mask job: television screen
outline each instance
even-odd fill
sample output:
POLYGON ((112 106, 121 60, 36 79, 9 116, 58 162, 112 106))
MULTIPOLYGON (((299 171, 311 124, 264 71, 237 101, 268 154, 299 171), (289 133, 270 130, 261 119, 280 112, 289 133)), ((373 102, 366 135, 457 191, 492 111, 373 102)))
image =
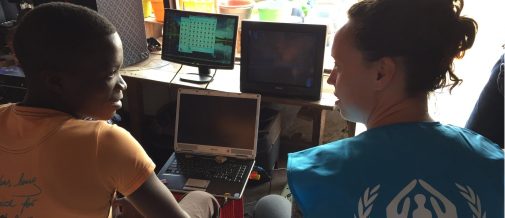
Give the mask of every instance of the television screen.
POLYGON ((241 49, 241 90, 247 92, 253 92, 313 99, 320 99, 320 94, 325 44, 326 26, 322 25, 296 24, 246 21, 242 22, 241 49))
POLYGON ((162 59, 186 65, 199 67, 199 76, 204 76, 209 74, 209 69, 233 69, 234 65, 236 39, 238 20, 237 16, 197 12, 165 9, 165 14, 162 55, 162 59))

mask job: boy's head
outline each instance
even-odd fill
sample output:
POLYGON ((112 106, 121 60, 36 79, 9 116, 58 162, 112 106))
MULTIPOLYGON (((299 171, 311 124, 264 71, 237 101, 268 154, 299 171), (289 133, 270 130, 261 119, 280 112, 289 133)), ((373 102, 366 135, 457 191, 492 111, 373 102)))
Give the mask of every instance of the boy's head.
POLYGON ((72 4, 55 2, 41 5, 32 10, 22 20, 16 31, 14 43, 14 48, 25 73, 32 75, 41 71, 67 71, 76 69, 86 63, 81 60, 101 51, 97 46, 96 41, 101 38, 117 32, 114 26, 106 19, 94 11, 72 4))
POLYGON ((26 14, 18 26, 14 38, 14 48, 15 54, 26 76, 28 84, 28 94, 25 100, 28 105, 47 107, 57 109, 79 117, 91 117, 97 119, 109 119, 121 105, 122 91, 126 89, 126 84, 118 72, 123 60, 122 47, 121 41, 114 26, 105 18, 92 10, 72 4, 55 2, 41 5, 26 14))

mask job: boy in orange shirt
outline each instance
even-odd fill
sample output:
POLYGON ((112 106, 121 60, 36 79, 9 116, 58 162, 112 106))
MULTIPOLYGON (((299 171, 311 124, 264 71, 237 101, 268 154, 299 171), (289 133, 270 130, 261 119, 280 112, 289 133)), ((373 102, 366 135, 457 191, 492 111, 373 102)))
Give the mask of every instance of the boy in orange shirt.
POLYGON ((49 3, 37 7, 26 14, 17 28, 14 39, 15 54, 26 76, 28 90, 24 100, 20 103, 0 105, 0 217, 107 217, 116 191, 124 195, 146 217, 209 217, 219 215, 219 205, 212 196, 204 192, 192 192, 178 204, 168 189, 159 181, 154 172, 154 164, 137 141, 124 129, 103 121, 110 119, 122 105, 121 100, 127 85, 119 73, 123 58, 121 40, 114 26, 105 18, 90 9, 66 3, 49 3))

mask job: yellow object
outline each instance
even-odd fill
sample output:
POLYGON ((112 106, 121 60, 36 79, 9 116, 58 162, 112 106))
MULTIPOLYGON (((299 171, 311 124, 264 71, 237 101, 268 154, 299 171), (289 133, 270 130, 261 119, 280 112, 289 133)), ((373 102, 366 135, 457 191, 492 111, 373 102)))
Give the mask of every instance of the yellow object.
POLYGON ((142 0, 142 4, 143 10, 144 18, 151 16, 152 12, 152 5, 150 0, 142 0))
POLYGON ((164 9, 163 0, 151 0, 152 8, 153 9, 156 21, 161 22, 165 21, 164 20, 164 9))
POLYGON ((206 12, 211 13, 215 13, 216 11, 216 7, 215 0, 182 0, 182 6, 183 10, 191 11, 206 12))

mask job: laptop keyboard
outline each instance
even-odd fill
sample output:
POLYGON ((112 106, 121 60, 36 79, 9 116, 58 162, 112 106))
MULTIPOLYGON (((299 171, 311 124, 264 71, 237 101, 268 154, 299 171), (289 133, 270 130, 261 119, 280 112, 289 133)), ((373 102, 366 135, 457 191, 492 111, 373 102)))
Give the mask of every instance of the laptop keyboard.
POLYGON ((177 156, 177 157, 168 168, 166 172, 167 173, 184 175, 184 176, 197 179, 216 180, 221 180, 223 181, 241 183, 246 172, 247 168, 247 164, 240 163, 232 160, 228 160, 223 163, 217 163, 213 158, 191 157, 177 156))

